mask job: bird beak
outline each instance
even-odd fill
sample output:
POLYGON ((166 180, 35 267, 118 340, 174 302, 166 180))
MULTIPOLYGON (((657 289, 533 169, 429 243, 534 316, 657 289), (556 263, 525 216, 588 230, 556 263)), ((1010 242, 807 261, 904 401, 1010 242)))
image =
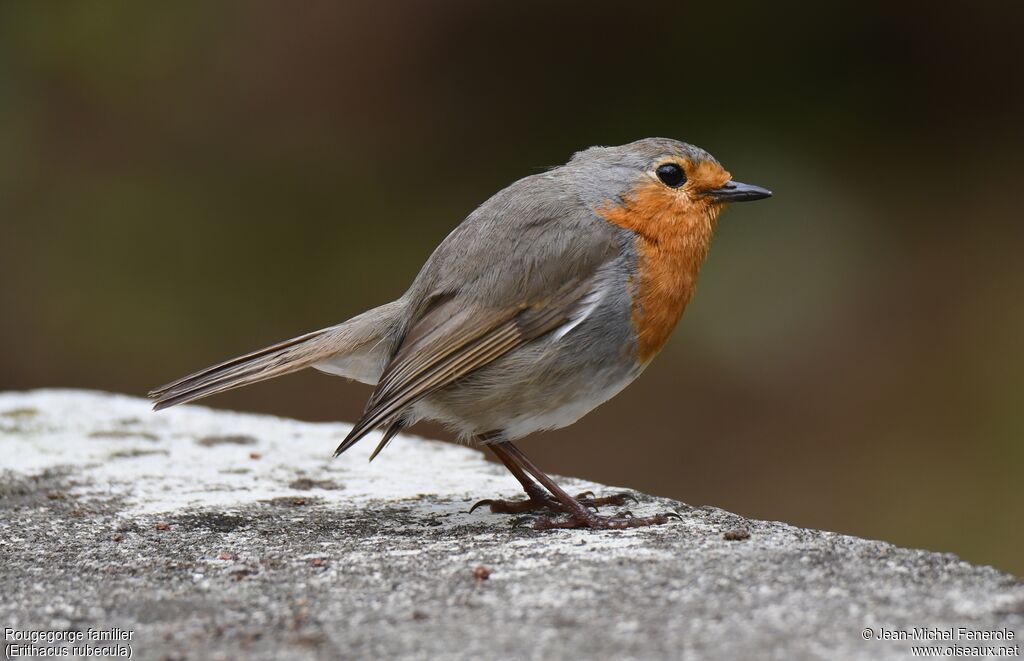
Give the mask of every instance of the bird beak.
POLYGON ((752 201, 767 198, 772 196, 772 192, 764 188, 757 186, 734 181, 730 181, 720 188, 709 190, 704 194, 712 197, 715 201, 723 203, 741 202, 752 201))

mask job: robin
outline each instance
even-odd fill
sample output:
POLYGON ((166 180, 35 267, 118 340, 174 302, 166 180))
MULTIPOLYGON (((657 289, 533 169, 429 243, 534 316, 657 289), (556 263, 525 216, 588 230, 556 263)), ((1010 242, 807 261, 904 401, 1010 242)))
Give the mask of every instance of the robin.
POLYGON ((198 371, 151 392, 157 410, 311 367, 375 386, 363 413, 333 455, 341 454, 376 428, 385 429, 371 461, 399 431, 422 419, 439 420, 462 437, 486 445, 521 483, 529 499, 480 501, 495 512, 551 511, 535 521, 535 528, 626 528, 667 523, 670 514, 598 516, 596 506, 622 504, 625 493, 599 498, 591 494, 569 495, 544 473, 512 442, 535 432, 570 425, 634 381, 665 344, 691 298, 719 215, 727 204, 771 197, 767 189, 734 181, 716 159, 698 147, 670 139, 650 138, 615 147, 594 147, 578 152, 564 165, 516 181, 477 208, 441 242, 402 297, 334 326, 311 332, 198 371))

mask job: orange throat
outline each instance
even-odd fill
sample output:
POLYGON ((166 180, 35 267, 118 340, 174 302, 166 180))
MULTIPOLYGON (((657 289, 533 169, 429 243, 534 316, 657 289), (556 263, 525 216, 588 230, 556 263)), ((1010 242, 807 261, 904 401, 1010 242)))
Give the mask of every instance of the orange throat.
POLYGON ((694 293, 700 268, 707 255, 711 238, 721 206, 691 199, 684 193, 651 182, 640 186, 620 205, 609 205, 598 211, 607 221, 635 232, 638 255, 637 280, 630 283, 633 291, 632 306, 632 320, 637 336, 637 359, 641 365, 646 365, 666 343, 694 293))

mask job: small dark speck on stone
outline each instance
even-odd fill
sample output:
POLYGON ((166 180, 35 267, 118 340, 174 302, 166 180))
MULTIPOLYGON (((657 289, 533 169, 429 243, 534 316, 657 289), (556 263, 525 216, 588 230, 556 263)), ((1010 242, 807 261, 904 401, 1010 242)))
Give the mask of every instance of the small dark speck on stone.
POLYGON ((322 502, 323 498, 313 497, 302 497, 286 496, 258 501, 272 506, 285 507, 302 507, 308 505, 313 505, 322 502))
POLYGON ((39 415, 39 410, 34 408, 18 408, 4 411, 1 415, 8 418, 24 418, 33 417, 39 415))
POLYGON ((219 533, 232 532, 247 527, 247 520, 240 516, 213 511, 208 511, 178 516, 174 522, 178 526, 187 530, 206 530, 219 533))
POLYGON ((563 629, 576 628, 580 627, 581 623, 576 619, 561 613, 557 613, 551 618, 551 623, 554 627, 563 629))
POLYGON ((425 612, 421 610, 414 610, 412 613, 412 619, 417 621, 421 621, 429 619, 429 615, 425 612))
POLYGON ((261 458, 262 457, 261 453, 253 451, 249 453, 249 455, 250 459, 257 460, 261 458))
POLYGON ((112 541, 120 543, 124 540, 124 535, 120 533, 117 533, 112 536, 112 541))
POLYGON ((158 441, 159 437, 155 434, 149 432, 125 430, 98 430, 90 433, 88 437, 96 439, 114 439, 137 438, 141 438, 152 441, 158 441))
POLYGON ((751 535, 748 529, 734 529, 725 532, 723 535, 723 539, 730 541, 739 541, 749 539, 751 535))
POLYGON ((52 500, 65 500, 68 496, 62 492, 51 492, 46 495, 47 499, 52 500))
POLYGON ((342 489, 343 486, 331 480, 315 480, 303 477, 293 481, 289 484, 289 488, 300 490, 309 490, 314 488, 328 490, 335 490, 342 489))
POLYGON ((133 448, 132 449, 117 451, 110 454, 109 458, 113 459, 134 458, 153 455, 168 455, 167 450, 152 450, 133 448))
POLYGON ((170 530, 170 525, 166 523, 158 523, 154 526, 156 530, 162 531, 166 531, 170 530))
POLYGON ((474 580, 478 583, 488 580, 492 572, 491 569, 483 565, 479 565, 473 569, 473 576, 474 580))
POLYGON ((256 443, 257 439, 249 435, 212 435, 210 436, 205 436, 197 440, 197 444, 207 447, 211 447, 221 445, 251 445, 256 443))

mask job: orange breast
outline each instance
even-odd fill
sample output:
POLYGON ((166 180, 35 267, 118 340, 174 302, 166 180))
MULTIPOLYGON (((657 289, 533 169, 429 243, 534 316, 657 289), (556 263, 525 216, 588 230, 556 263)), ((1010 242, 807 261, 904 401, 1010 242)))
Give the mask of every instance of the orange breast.
POLYGON ((667 341, 695 290, 699 269, 707 254, 719 207, 692 200, 680 190, 672 190, 654 181, 640 185, 622 204, 605 207, 600 213, 607 221, 635 232, 639 257, 637 282, 632 307, 632 320, 638 339, 637 359, 643 364, 651 360, 667 341))

